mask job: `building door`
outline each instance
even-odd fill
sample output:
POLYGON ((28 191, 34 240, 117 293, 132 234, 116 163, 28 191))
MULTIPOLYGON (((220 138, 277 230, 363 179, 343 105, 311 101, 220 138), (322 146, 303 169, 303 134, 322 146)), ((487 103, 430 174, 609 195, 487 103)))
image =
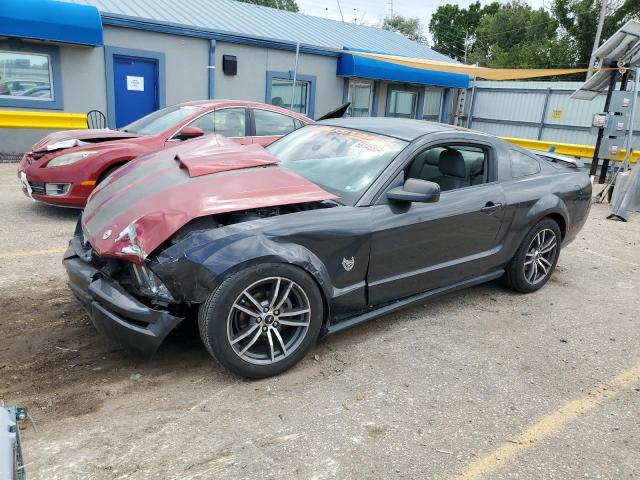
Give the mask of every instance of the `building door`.
POLYGON ((154 111, 159 108, 158 89, 158 62, 154 59, 114 55, 113 62, 115 109, 115 123, 118 128, 126 125, 154 111))
POLYGON ((419 90, 416 88, 406 88, 402 86, 388 85, 386 117, 407 118, 416 119, 418 114, 419 90))

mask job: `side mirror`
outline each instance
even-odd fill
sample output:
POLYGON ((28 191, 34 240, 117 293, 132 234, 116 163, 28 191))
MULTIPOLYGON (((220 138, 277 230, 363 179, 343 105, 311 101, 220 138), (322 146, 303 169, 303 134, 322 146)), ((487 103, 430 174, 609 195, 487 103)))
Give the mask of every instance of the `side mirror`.
POLYGON ((405 182, 403 186, 394 188, 387 192, 386 196, 390 200, 400 202, 414 202, 429 203, 438 202, 440 195, 440 186, 436 183, 420 179, 410 178, 405 182))
POLYGON ((186 140, 203 136, 205 132, 201 128, 192 126, 185 126, 179 133, 176 137, 181 140, 186 140))

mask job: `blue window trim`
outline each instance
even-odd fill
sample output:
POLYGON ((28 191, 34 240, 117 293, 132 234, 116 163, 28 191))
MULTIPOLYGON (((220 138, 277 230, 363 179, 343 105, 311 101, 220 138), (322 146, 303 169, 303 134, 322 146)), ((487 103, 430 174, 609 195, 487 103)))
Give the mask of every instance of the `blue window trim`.
POLYGON ((104 49, 107 98, 107 120, 109 128, 115 128, 116 123, 115 118, 115 99, 114 76, 114 56, 130 57, 156 61, 158 65, 158 89, 157 93, 158 107, 160 109, 166 107, 166 95, 165 62, 165 54, 160 52, 105 46, 104 49))
POLYGON ((215 91, 215 74, 216 60, 215 56, 216 50, 216 40, 211 38, 210 43, 209 53, 208 68, 208 99, 214 99, 215 91))
POLYGON ((343 104, 347 102, 348 101, 349 91, 349 87, 350 79, 346 77, 345 76, 343 83, 343 89, 342 102, 343 104))
POLYGON ((452 89, 446 88, 443 93, 443 106, 441 110, 441 116, 440 123, 448 123, 447 120, 451 112, 450 105, 450 96, 452 92, 452 89))
POLYGON ((416 114, 415 119, 422 119, 423 108, 424 98, 424 87, 402 84, 388 83, 386 92, 385 109, 384 115, 386 118, 389 114, 389 107, 391 94, 392 90, 410 92, 417 93, 417 99, 416 114))
POLYGON ((380 87, 380 82, 378 81, 373 81, 372 102, 371 113, 371 117, 375 117, 377 116, 378 104, 378 99, 380 87))
MULTIPOLYGON (((297 73, 296 80, 304 81, 309 83, 309 88, 307 102, 307 112, 305 115, 313 119, 315 112, 315 96, 317 77, 314 75, 308 75, 297 73)), ((265 103, 271 104, 271 91, 273 78, 278 79, 293 80, 293 71, 291 70, 287 72, 271 71, 267 71, 266 76, 265 103)))
POLYGON ((53 100, 37 100, 0 98, 0 107, 26 108, 30 109, 47 110, 62 110, 64 106, 62 88, 62 77, 59 50, 57 46, 33 44, 27 44, 10 40, 8 41, 0 41, 0 50, 21 53, 25 53, 44 54, 49 55, 51 66, 50 64, 53 86, 53 100))

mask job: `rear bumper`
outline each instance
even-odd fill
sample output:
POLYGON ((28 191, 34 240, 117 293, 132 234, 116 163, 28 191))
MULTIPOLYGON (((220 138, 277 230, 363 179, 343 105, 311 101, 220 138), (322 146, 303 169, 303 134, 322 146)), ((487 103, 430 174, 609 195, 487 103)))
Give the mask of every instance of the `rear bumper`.
POLYGON ((148 357, 154 353, 165 338, 183 319, 163 311, 148 307, 124 290, 118 283, 104 275, 97 269, 77 255, 71 244, 62 261, 68 276, 68 284, 74 294, 86 310, 93 324, 100 333, 123 346, 126 350, 137 355, 148 357))

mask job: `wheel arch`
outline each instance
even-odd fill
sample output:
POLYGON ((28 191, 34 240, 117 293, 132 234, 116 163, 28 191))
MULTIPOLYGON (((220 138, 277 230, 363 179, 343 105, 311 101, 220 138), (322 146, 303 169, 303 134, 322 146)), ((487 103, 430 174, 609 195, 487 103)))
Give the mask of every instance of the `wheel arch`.
POLYGON ((558 225, 560 229, 561 235, 561 240, 564 240, 567 232, 567 221, 561 213, 556 211, 557 212, 551 212, 547 214, 544 218, 550 218, 554 220, 558 225))
POLYGON ((311 277, 317 285, 323 302, 324 312, 324 320, 330 318, 330 300, 333 288, 330 276, 325 265, 311 250, 297 243, 269 238, 263 235, 248 235, 225 242, 221 248, 213 248, 215 244, 203 241, 208 232, 193 233, 189 238, 164 251, 157 256, 157 262, 151 267, 163 280, 171 290, 190 303, 201 304, 224 281, 241 270, 260 264, 270 263, 291 265, 301 269, 311 277), (193 241, 200 244, 199 248, 193 249, 189 248, 193 241))
MULTIPOLYGON (((310 276, 318 288, 323 304, 323 323, 326 323, 330 316, 330 309, 329 296, 331 293, 331 283, 325 268, 323 266, 319 269, 316 262, 310 261, 311 257, 301 258, 288 258, 276 255, 266 255, 247 259, 241 263, 227 270, 220 276, 216 278, 216 288, 228 278, 240 271, 253 266, 268 264, 279 264, 292 266, 299 269, 310 276)), ((308 251, 309 254, 315 256, 312 252, 308 251)), ((316 261, 321 263, 319 259, 316 261)))
POLYGON ((101 169, 97 172, 96 179, 96 185, 102 181, 106 178, 106 173, 114 167, 121 167, 136 157, 134 156, 129 156, 125 157, 120 157, 109 161, 102 165, 101 169))
POLYGON ((567 206, 563 200, 556 195, 547 195, 542 197, 532 205, 527 215, 527 224, 530 226, 526 230, 523 236, 536 224, 546 217, 553 219, 558 225, 561 231, 562 239, 565 237, 569 223, 569 211, 567 206))
POLYGON ((561 231, 561 236, 564 241, 570 222, 569 212, 565 203, 557 195, 546 195, 534 202, 527 211, 517 215, 516 220, 511 224, 512 235, 508 243, 509 247, 505 251, 504 262, 509 261, 515 254, 520 245, 532 228, 543 219, 547 217, 551 218, 558 224, 561 231))

